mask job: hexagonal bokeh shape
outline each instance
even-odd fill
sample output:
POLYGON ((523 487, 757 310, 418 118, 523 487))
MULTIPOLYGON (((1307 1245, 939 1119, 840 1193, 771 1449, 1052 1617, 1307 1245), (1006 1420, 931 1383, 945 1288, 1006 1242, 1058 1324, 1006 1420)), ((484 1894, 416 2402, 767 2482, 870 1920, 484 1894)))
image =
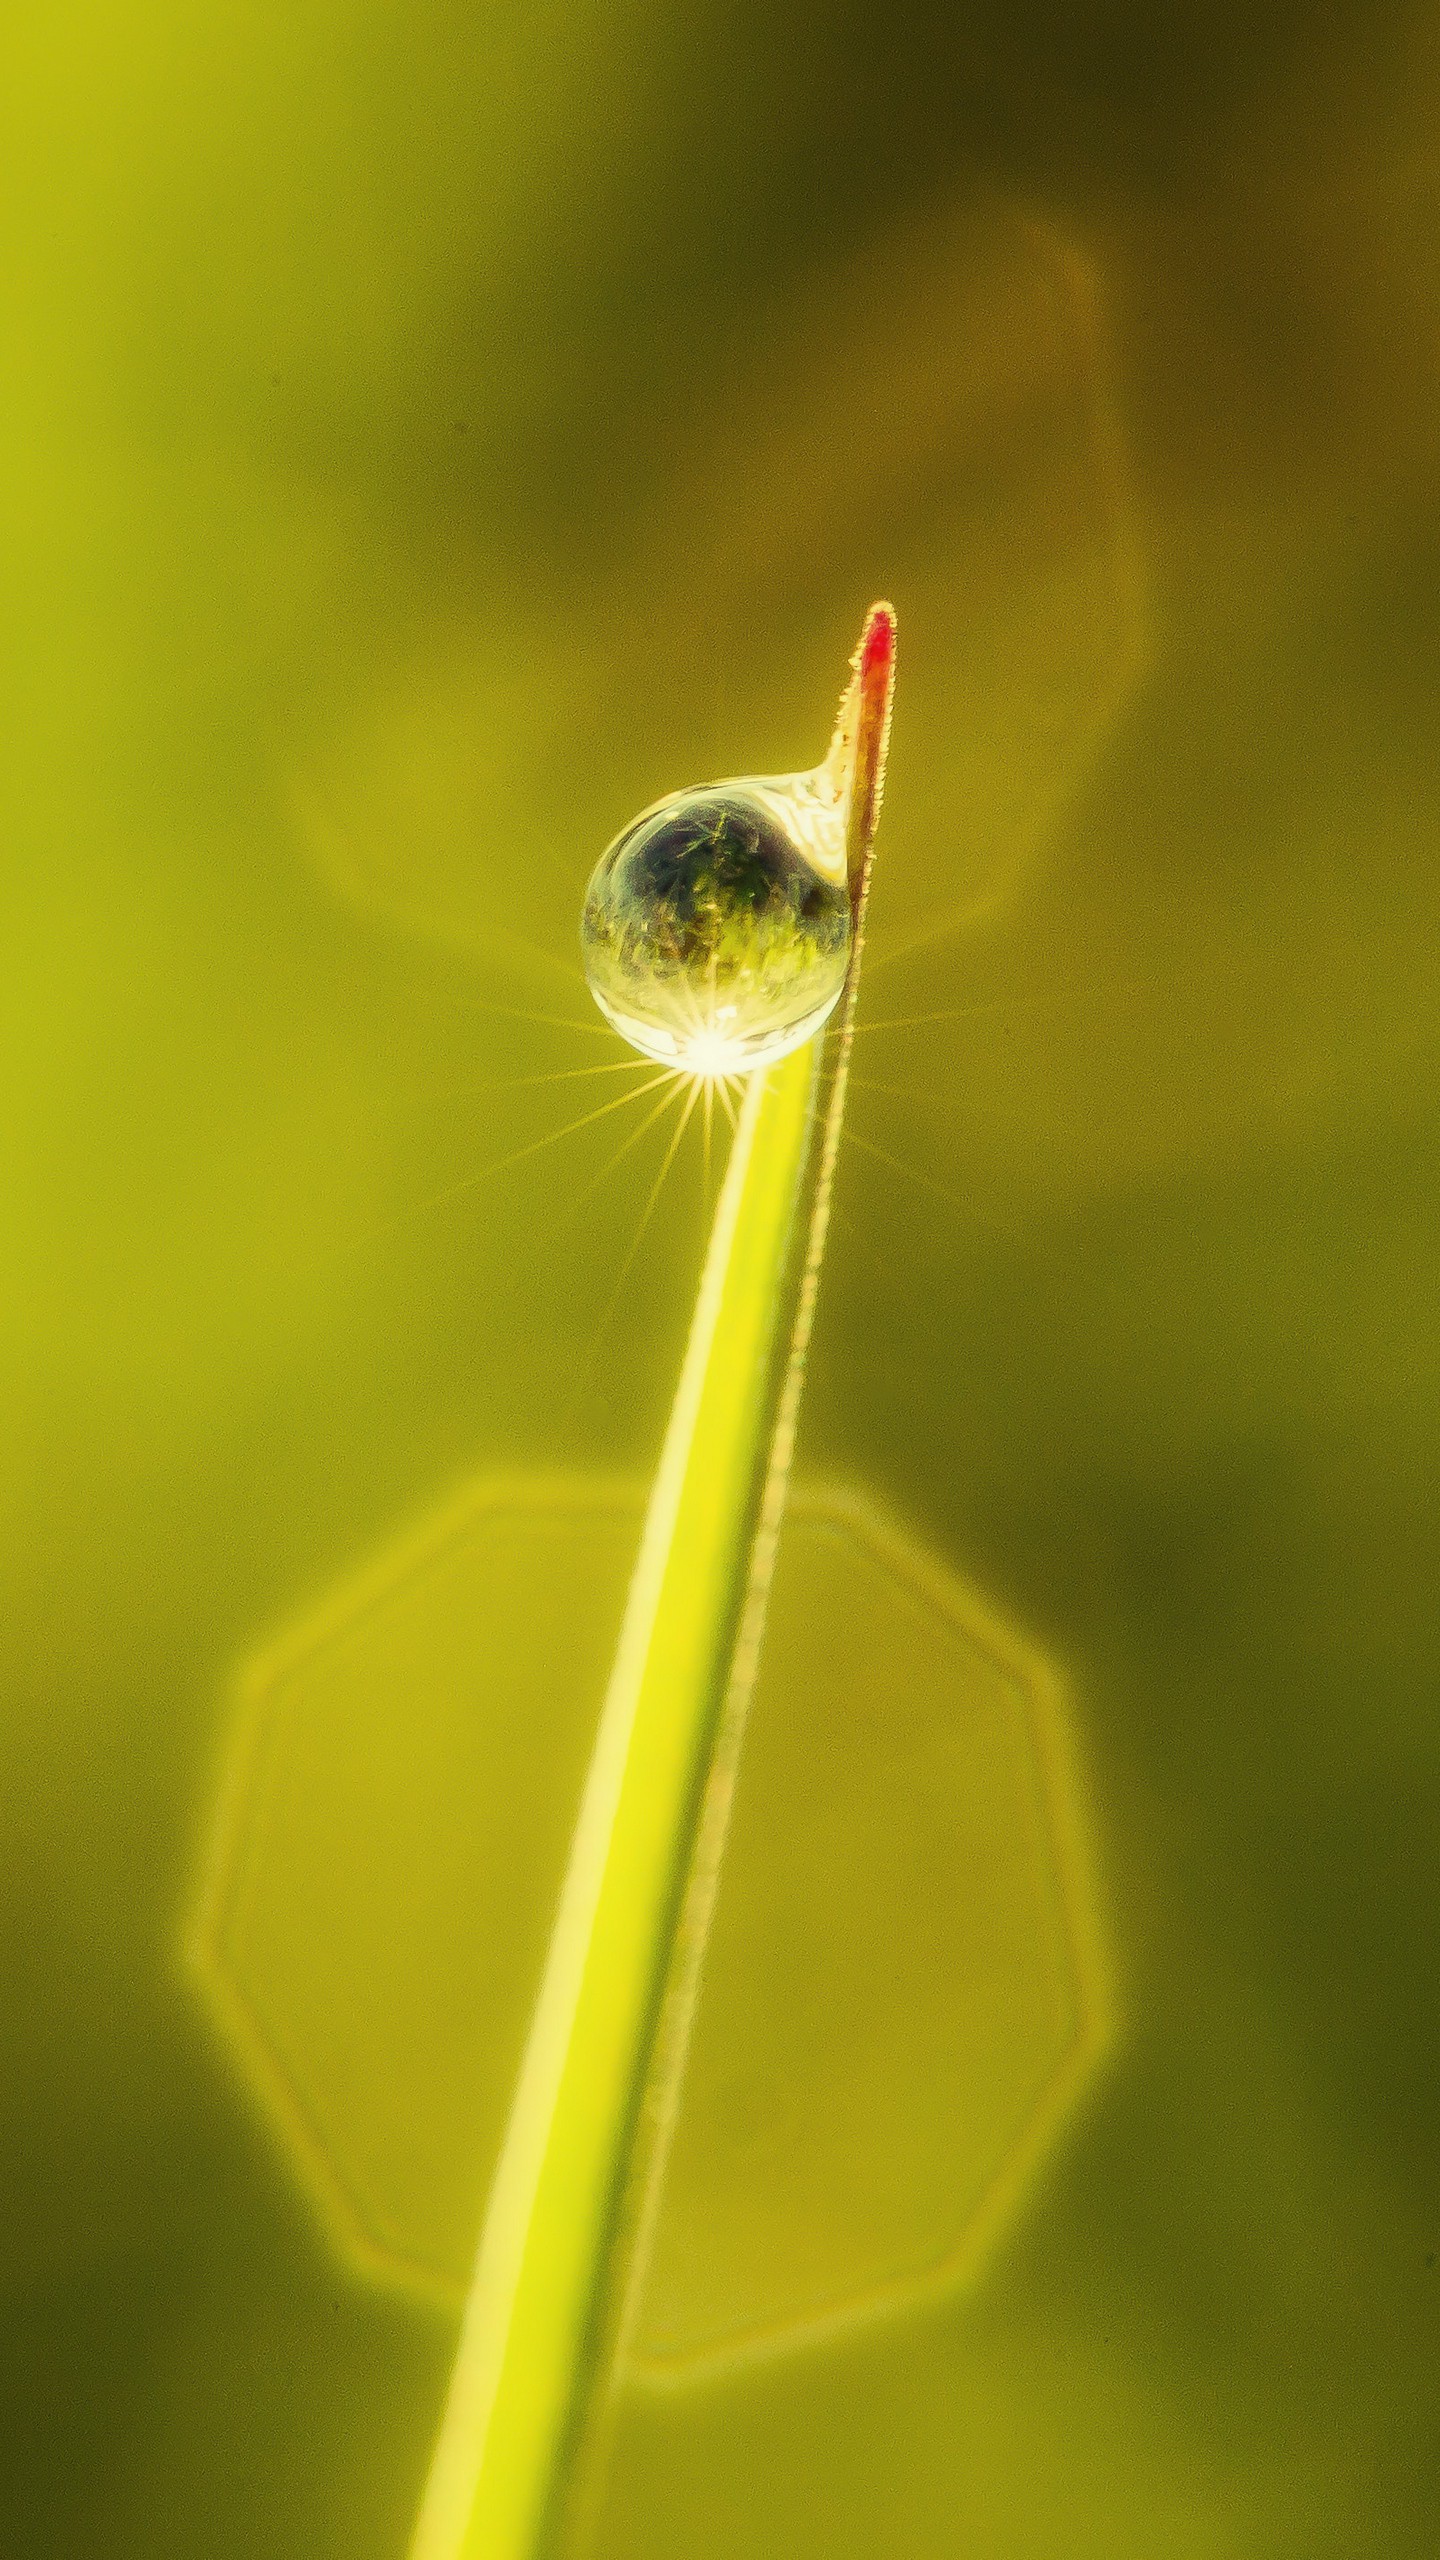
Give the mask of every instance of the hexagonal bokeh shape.
MULTIPOLYGON (((853 1495, 798 1493, 788 1521, 634 2355, 655 2382, 799 2342, 964 2278, 1041 2156, 1107 2041, 1108 2003, 1063 1696, 1051 1669, 964 1586, 853 1495)), ((458 2302, 466 2280, 539 1974, 640 1520, 640 1492, 605 1481, 495 1479, 475 1487, 246 1671, 192 1942, 200 1979, 236 2054, 347 2256, 385 2279, 458 2302)))

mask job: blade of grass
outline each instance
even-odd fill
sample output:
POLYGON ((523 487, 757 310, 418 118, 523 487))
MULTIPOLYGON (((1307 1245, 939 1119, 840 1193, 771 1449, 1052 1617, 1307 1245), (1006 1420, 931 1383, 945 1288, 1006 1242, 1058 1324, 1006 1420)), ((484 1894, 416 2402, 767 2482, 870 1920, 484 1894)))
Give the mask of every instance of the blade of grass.
POLYGON ((699 1821, 720 1730, 736 1735, 735 1697, 751 1685, 786 1484, 829 1210, 888 723, 893 657, 893 615, 877 606, 868 620, 832 756, 847 782, 847 857, 856 925, 842 1031, 788 1357, 775 1357, 815 1113, 819 1043, 750 1078, 714 1221, 689 1339, 649 1506, 536 2010, 484 2226, 447 2405, 412 2547, 412 2560, 537 2560, 606 2340, 603 2305, 699 1821))

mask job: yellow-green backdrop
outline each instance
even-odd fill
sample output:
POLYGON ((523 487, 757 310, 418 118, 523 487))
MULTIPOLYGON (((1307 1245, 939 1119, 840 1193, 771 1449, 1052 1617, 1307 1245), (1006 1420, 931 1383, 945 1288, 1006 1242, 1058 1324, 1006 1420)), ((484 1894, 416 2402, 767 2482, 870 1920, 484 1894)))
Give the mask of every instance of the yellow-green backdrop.
POLYGON ((399 2560, 454 2338, 446 2317, 361 2288, 340 2268, 208 2029, 178 1956, 240 1660, 451 1486, 488 1467, 642 1471, 657 1446, 702 1235, 699 1154, 680 1162, 616 1295, 665 1133, 605 1172, 624 1114, 540 1147, 594 1089, 573 937, 581 883, 606 836, 663 789, 820 754, 845 653, 872 593, 896 598, 904 660, 852 1117, 801 1463, 874 1493, 1026 1630, 1068 1682, 1097 1841, 1121 2029, 1114 2056, 983 2282, 911 2323, 669 2405, 627 2445, 609 2533, 614 2560, 712 2553, 753 2560, 1423 2560, 1440 2534, 1437 2052, 1440 866, 1440 20, 1433 6, 974 0, 889 11, 766 0, 58 5, 10 11, 0 44, 1 1055, 0 2539, 28 2560, 399 2560))

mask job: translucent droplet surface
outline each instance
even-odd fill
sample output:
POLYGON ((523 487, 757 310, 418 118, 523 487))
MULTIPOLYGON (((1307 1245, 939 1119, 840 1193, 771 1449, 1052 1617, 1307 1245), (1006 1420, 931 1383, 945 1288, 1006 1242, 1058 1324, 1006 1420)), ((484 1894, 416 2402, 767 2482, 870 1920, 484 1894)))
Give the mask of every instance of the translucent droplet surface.
POLYGON ((808 776, 781 783, 731 783, 673 794, 641 815, 609 846, 590 879, 582 912, 581 939, 587 977, 596 1002, 618 1031, 644 1054, 697 1075, 743 1073, 776 1061, 817 1032, 838 1000, 850 958, 851 922, 840 813, 808 776))

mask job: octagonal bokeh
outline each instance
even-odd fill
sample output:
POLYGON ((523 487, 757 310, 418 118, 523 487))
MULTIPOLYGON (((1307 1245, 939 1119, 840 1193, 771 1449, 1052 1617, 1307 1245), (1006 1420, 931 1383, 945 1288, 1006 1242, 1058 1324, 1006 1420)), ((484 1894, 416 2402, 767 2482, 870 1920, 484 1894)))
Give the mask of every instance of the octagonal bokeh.
MULTIPOLYGON (((961 2277, 1033 2167, 1105 2041, 1106 2001, 1061 1692, 1048 1666, 960 1584, 852 1495, 802 1493, 788 1523, 633 2360, 654 2381, 802 2341, 961 2277)), ((201 1979, 234 2053, 344 2253, 374 2276, 458 2302, 467 2275, 538 1977, 637 1532, 639 1493, 618 1481, 501 1478, 477 1484, 246 1670, 193 1943, 201 1979)))

